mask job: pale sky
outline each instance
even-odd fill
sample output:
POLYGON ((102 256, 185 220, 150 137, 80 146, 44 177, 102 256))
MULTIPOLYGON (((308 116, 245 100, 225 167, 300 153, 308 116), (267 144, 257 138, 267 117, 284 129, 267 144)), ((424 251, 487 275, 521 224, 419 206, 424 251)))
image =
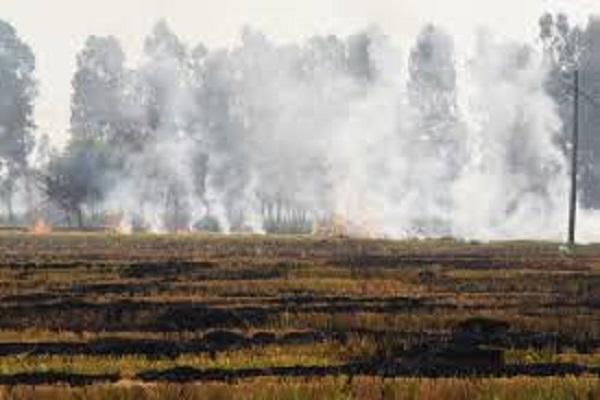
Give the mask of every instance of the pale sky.
POLYGON ((76 54, 89 34, 117 36, 129 57, 135 59, 140 55, 142 41, 157 20, 164 18, 178 35, 189 44, 201 42, 210 47, 233 45, 238 39, 241 27, 248 25, 262 30, 271 38, 278 41, 294 41, 317 34, 337 34, 343 36, 355 31, 376 25, 402 47, 406 47, 424 23, 433 22, 443 26, 460 40, 467 40, 477 27, 486 26, 501 35, 528 41, 536 36, 538 18, 545 9, 565 11, 582 20, 589 13, 600 13, 600 0, 43 0, 42 0, 0 0, 0 18, 8 21, 14 25, 23 39, 31 46, 37 57, 37 76, 40 82, 40 95, 36 111, 36 119, 40 132, 47 132, 59 143, 67 136, 71 87, 70 82, 74 70, 76 54))

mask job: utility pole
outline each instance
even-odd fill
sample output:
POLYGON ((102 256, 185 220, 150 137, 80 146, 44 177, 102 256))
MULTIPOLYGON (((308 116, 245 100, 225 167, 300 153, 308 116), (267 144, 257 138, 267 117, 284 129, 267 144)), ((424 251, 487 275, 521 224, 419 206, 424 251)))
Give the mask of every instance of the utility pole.
POLYGON ((575 245, 575 235, 577 207, 577 192, 578 158, 579 136, 579 69, 574 69, 574 78, 573 125, 572 139, 571 158, 571 184, 569 210, 568 245, 572 247, 575 245))

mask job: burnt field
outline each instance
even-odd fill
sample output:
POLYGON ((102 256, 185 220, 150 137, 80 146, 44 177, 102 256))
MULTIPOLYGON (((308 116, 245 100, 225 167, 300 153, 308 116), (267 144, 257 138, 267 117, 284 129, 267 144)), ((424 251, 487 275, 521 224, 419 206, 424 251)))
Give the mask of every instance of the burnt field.
POLYGON ((216 236, 186 235, 175 236, 79 234, 30 235, 2 233, 0 237, 0 398, 374 398, 438 398, 435 393, 455 393, 458 398, 600 398, 600 246, 584 246, 569 255, 559 253, 558 244, 517 242, 483 244, 451 241, 388 241, 303 237, 216 236), (565 396, 542 397, 547 392, 565 396))

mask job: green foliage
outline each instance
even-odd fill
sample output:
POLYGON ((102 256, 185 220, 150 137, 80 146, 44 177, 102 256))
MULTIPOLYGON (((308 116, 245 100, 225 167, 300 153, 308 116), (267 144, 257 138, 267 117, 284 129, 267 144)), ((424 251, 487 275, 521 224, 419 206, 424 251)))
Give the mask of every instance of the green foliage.
POLYGON ((37 95, 37 82, 34 76, 35 66, 35 57, 30 47, 20 39, 13 26, 0 19, 0 196, 6 205, 9 222, 14 222, 13 198, 19 179, 27 178, 28 168, 28 159, 34 144, 33 130, 35 126, 33 117, 34 107, 34 101, 37 95))

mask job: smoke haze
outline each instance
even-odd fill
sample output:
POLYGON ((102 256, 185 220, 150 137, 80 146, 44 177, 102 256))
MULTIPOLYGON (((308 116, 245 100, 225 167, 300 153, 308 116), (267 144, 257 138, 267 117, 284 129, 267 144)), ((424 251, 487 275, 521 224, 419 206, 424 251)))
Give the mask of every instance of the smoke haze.
POLYGON ((170 53, 145 61, 140 72, 161 88, 163 95, 157 127, 143 150, 127 158, 127 167, 113 175, 105 207, 149 222, 155 231, 186 229, 206 214, 216 218, 224 230, 264 231, 266 211, 271 205, 287 215, 301 209, 313 220, 336 217, 346 221, 352 234, 396 237, 413 236, 448 236, 486 238, 559 236, 566 211, 567 186, 566 161, 556 142, 562 126, 553 103, 544 88, 545 67, 540 53, 525 45, 496 38, 491 32, 481 32, 469 58, 460 59, 452 36, 432 25, 424 27, 410 51, 402 52, 384 34, 375 29, 340 39, 333 37, 317 37, 292 45, 276 45, 260 32, 247 28, 242 31, 241 44, 229 50, 201 51, 190 73, 170 53), (174 200, 183 225, 166 222, 165 211, 174 200))
POLYGON ((562 11, 576 18, 582 24, 591 13, 600 13, 600 4, 594 0, 508 0, 500 2, 489 0, 419 0, 386 1, 308 0, 301 4, 290 0, 256 0, 251 2, 232 0, 213 2, 178 0, 106 0, 101 2, 86 0, 1 0, 0 17, 14 24, 37 55, 41 90, 36 117, 41 132, 50 134, 54 143, 64 144, 68 138, 70 81, 75 69, 75 55, 83 45, 88 35, 114 35, 120 40, 131 61, 138 61, 142 55, 143 39, 157 20, 165 18, 180 36, 191 42, 201 41, 213 47, 232 46, 239 41, 239 33, 243 25, 250 25, 267 33, 273 40, 293 42, 300 41, 314 35, 336 34, 344 36, 373 25, 379 26, 397 45, 408 47, 423 25, 434 22, 450 31, 461 42, 472 41, 475 30, 481 26, 487 26, 503 36, 532 42, 537 34, 535 21, 545 11, 562 11))
MULTIPOLYGON (((344 221, 350 234, 393 237, 444 236, 485 239, 530 238, 560 239, 566 222, 568 191, 568 162, 559 140, 564 125, 544 84, 550 68, 536 40, 539 16, 546 10, 565 7, 565 2, 509 2, 501 7, 495 2, 432 2, 419 6, 404 1, 393 7, 356 3, 309 5, 298 10, 298 19, 305 22, 320 14, 322 26, 296 24, 276 25, 275 16, 295 12, 270 2, 261 3, 241 18, 240 5, 226 2, 235 12, 222 20, 229 30, 197 36, 187 33, 180 40, 165 23, 159 23, 141 50, 130 42, 139 35, 117 29, 117 20, 90 33, 98 34, 122 32, 123 53, 107 38, 85 46, 105 46, 103 74, 124 76, 120 92, 85 91, 82 124, 72 114, 70 128, 61 128, 60 119, 49 118, 48 99, 38 112, 59 143, 64 131, 89 132, 111 118, 127 125, 123 147, 111 140, 110 161, 106 167, 89 166, 89 175, 97 177, 99 197, 85 206, 87 211, 100 210, 122 213, 129 224, 143 223, 155 231, 189 230, 208 217, 215 219, 222 230, 264 232, 274 218, 308 222, 337 219, 344 221), (92 122, 88 108, 111 115, 92 122), (234 40, 230 32, 233 27, 239 32, 234 40), (279 33, 270 37, 269 26, 279 33)), ((170 20, 185 20, 176 7, 150 3, 153 13, 177 12, 170 20)), ((578 18, 593 5, 582 2, 571 10, 578 18)), ((17 19, 22 11, 16 1, 9 0, 7 8, 17 19)), ((191 25, 191 21, 171 24, 175 31, 191 25)), ((64 1, 83 15, 94 12, 64 1)), ((583 226, 587 236, 594 237, 593 228, 583 226)), ((77 68, 89 68, 81 57, 77 68)), ((206 15, 217 11, 207 6, 206 15)))

